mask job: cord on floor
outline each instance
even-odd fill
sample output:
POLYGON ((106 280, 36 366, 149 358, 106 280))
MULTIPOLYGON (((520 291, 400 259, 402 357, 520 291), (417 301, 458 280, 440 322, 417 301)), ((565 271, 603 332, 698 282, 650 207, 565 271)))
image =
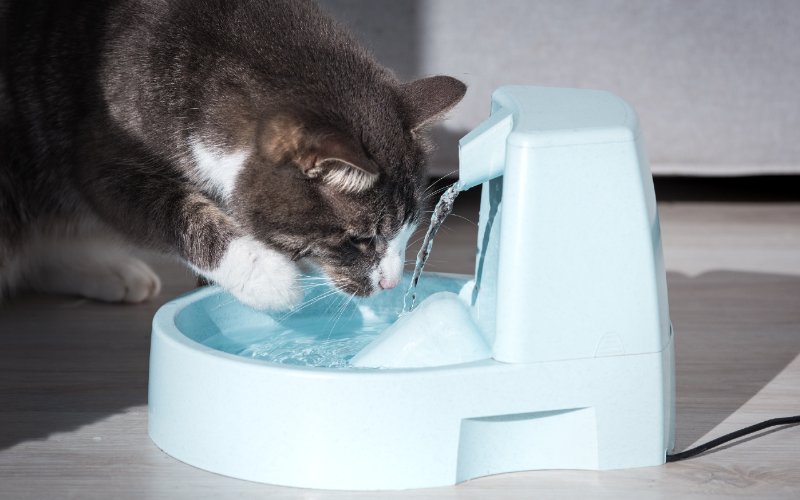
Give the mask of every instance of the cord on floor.
POLYGON ((800 415, 788 417, 776 418, 765 421, 739 430, 725 435, 703 444, 676 454, 668 454, 666 457, 666 462, 674 462, 693 457, 711 449, 733 440, 741 437, 770 427, 787 425, 800 424, 800 415))

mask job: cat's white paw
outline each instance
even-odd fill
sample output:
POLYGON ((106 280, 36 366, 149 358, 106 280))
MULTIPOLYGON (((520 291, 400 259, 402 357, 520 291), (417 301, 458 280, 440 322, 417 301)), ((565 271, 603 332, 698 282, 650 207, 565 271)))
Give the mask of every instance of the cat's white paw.
POLYGON ((260 310, 286 310, 298 304, 303 299, 303 293, 298 280, 299 270, 291 260, 282 254, 265 246, 250 236, 237 238, 231 242, 217 269, 201 273, 227 290, 244 304, 260 310))

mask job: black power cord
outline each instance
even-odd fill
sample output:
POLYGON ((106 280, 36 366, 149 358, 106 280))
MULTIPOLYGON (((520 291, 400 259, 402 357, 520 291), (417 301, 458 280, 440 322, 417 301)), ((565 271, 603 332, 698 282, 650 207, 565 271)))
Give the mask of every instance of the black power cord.
POLYGON ((800 415, 795 416, 770 419, 722 436, 706 443, 679 453, 666 455, 666 463, 674 462, 693 457, 718 446, 746 435, 751 434, 770 427, 796 424, 800 424, 800 415))

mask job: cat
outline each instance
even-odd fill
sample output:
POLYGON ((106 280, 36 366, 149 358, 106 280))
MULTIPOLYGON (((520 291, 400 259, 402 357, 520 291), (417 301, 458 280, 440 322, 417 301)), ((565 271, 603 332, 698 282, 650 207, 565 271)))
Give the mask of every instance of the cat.
POLYGON ((174 0, 72 1, 22 0, 0 3, 4 39, 0 91, 0 296, 22 288, 114 302, 141 302, 159 293, 160 282, 153 270, 129 252, 132 244, 176 255, 200 276, 221 286, 245 304, 258 309, 283 310, 299 304, 303 296, 301 267, 311 265, 344 293, 364 297, 399 284, 406 243, 421 217, 425 163, 430 146, 424 130, 461 100, 467 87, 455 78, 439 75, 402 84, 311 0, 174 0))

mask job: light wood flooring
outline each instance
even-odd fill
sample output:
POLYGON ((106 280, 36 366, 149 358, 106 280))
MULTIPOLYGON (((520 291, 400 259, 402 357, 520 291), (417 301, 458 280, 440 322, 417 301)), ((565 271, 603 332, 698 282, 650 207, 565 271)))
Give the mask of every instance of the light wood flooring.
MULTIPOLYGON (((157 498, 162 499, 243 498, 319 499, 384 498, 614 498, 800 498, 800 426, 770 431, 688 461, 657 467, 619 471, 542 471, 508 474, 478 479, 452 487, 400 492, 334 492, 283 488, 227 478, 190 467, 162 453, 147 437, 147 377, 150 321, 158 305, 193 287, 193 278, 170 260, 150 258, 164 279, 164 290, 156 302, 136 306, 104 305, 68 298, 21 296, 0 307, 0 499, 97 498, 157 498)), ((660 206, 672 321, 675 327, 677 352, 677 446, 679 450, 764 419, 800 414, 800 198, 774 201, 770 198, 703 201, 702 197, 673 190, 668 189, 660 206)), ((477 220, 476 197, 468 194, 460 201, 457 212, 437 238, 430 270, 471 273, 475 239, 475 226, 466 219, 477 220)))

